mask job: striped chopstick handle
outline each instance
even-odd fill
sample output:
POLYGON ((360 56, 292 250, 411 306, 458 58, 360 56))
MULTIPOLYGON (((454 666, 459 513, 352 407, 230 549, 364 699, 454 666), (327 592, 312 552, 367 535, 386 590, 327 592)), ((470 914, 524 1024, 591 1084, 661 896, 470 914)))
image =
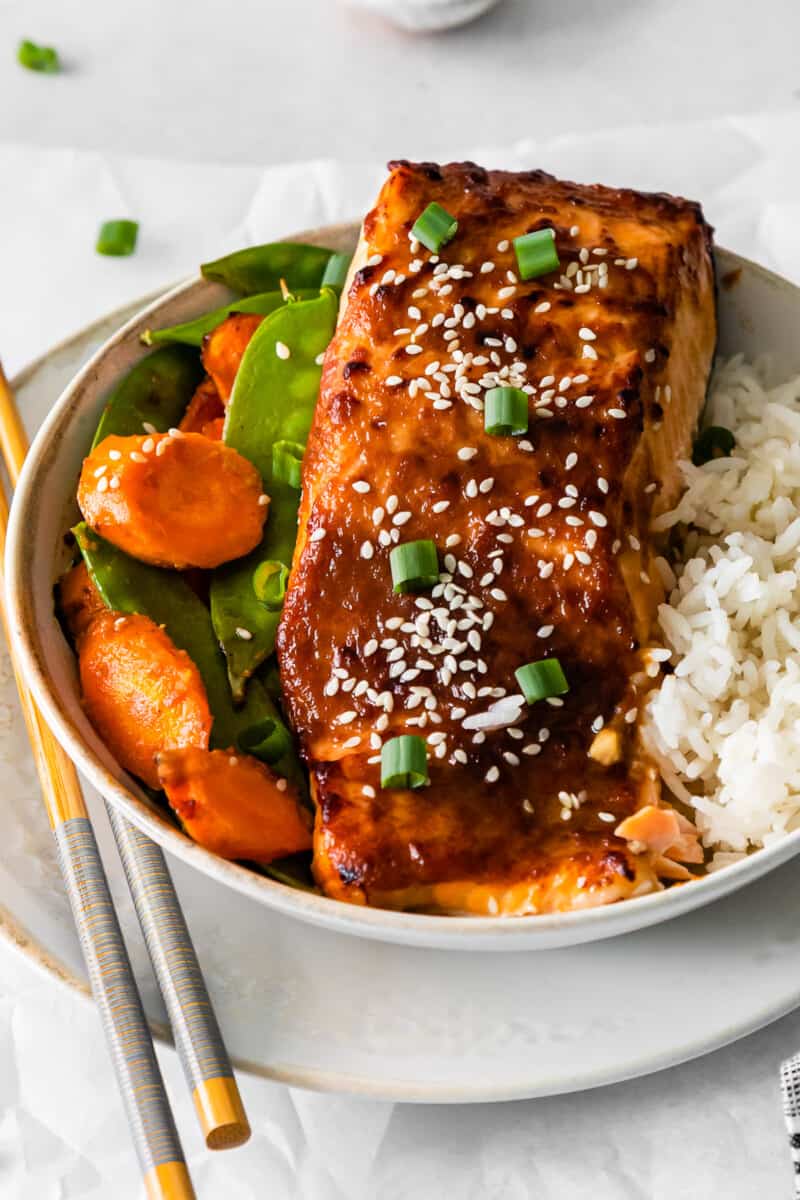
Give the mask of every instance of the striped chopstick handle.
POLYGON ((250 1129, 227 1053, 171 876, 161 848, 107 804, 106 808, 153 966, 165 1004, 185 1076, 190 1087, 207 1146, 212 1149, 232 1148, 245 1142, 250 1136, 250 1129))
POLYGON ((57 824, 54 829, 59 859, 89 975, 92 991, 100 1012, 120 1086, 137 1154, 141 1164, 149 1200, 193 1200, 195 1194, 189 1176, 159 1067, 90 821, 85 817, 73 817, 57 824))

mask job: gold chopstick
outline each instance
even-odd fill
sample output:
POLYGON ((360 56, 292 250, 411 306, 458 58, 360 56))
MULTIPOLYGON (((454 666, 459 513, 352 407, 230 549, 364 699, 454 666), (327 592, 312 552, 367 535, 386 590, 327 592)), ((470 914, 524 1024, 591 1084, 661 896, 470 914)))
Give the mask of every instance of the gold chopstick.
MULTIPOLYGON (((56 842, 59 861, 94 995, 101 1017, 143 1175, 148 1200, 191 1200, 195 1197, 146 1020, 87 809, 74 766, 49 731, 21 675, 10 640, 4 590, 0 596, 0 612, 28 734, 47 812, 56 842)), ((5 412, 16 409, 10 388, 0 365, 0 425, 6 427, 5 412)), ((4 550, 9 506, 4 489, 0 484, 0 564, 4 550)), ((10 426, 9 445, 24 446, 24 436, 18 416, 10 426)))

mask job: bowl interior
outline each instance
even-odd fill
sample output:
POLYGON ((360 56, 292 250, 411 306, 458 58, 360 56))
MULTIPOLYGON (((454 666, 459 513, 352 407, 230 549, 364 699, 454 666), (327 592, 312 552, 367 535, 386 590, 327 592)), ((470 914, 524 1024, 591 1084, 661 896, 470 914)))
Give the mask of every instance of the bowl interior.
MULTIPOLYGON (((35 440, 16 493, 9 532, 6 571, 10 622, 26 677, 58 739, 98 790, 166 849, 227 885, 275 909, 343 932, 418 945, 464 949, 543 949, 607 937, 676 916, 738 887, 800 851, 800 832, 740 863, 684 887, 605 908, 523 919, 441 917, 357 907, 292 889, 204 851, 177 829, 118 765, 90 725, 81 708, 75 660, 53 615, 53 583, 71 556, 64 537, 79 515, 74 497, 79 472, 107 394, 122 374, 149 351, 138 340, 148 326, 179 323, 226 302, 231 296, 222 286, 198 279, 179 286, 143 310, 106 343, 58 400, 35 440)), ((730 252, 718 250, 721 354, 770 355, 776 379, 800 371, 800 289, 730 252)), ((349 251, 355 244, 359 226, 348 224, 298 234, 296 238, 349 251)))

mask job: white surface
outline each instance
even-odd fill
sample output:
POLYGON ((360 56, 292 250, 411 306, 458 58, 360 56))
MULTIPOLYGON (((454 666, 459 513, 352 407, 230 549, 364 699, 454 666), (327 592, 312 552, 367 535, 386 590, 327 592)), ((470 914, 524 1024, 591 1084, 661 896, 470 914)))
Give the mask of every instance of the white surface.
MULTIPOLYGON (((188 271, 202 254, 233 244, 249 231, 281 232, 272 201, 287 204, 295 227, 349 215, 371 192, 373 172, 286 170, 250 204, 257 179, 210 174, 195 191, 176 172, 119 174, 112 153, 264 164, 326 156, 369 162, 400 154, 456 157, 475 147, 528 136, 748 112, 796 104, 799 9, 794 0, 773 0, 756 11, 741 0, 722 5, 712 0, 508 0, 478 24, 442 37, 414 41, 325 0, 242 0, 231 19, 217 6, 146 0, 132 6, 3 0, 0 4, 0 138, 57 149, 53 156, 0 155, 0 347, 14 366, 111 305, 188 271), (88 253, 98 221, 124 198, 145 221, 140 257, 122 263, 101 263, 88 253), (49 80, 21 73, 10 59, 20 35, 56 42, 73 64, 68 76, 49 80), (95 158, 73 157, 72 146, 97 151, 95 158)), ((439 1200, 562 1200, 703 1200, 723 1193, 730 1200, 790 1194, 775 1073, 779 1058, 800 1041, 800 1017, 794 1016, 726 1051, 652 1078, 570 1098, 446 1111, 341 1100, 244 1081, 256 1135, 252 1145, 229 1156, 202 1156, 173 1054, 162 1055, 201 1200, 272 1196, 303 1200, 439 1200)), ((131 1200, 139 1194, 132 1157, 95 1015, 2 950, 0 957, 0 1194, 13 1200, 131 1200)), ((553 153, 528 152, 523 161, 575 175, 682 189, 704 199, 724 241, 800 280, 796 124, 748 120, 722 123, 683 144, 652 129, 634 153, 623 139, 567 140, 553 153)))

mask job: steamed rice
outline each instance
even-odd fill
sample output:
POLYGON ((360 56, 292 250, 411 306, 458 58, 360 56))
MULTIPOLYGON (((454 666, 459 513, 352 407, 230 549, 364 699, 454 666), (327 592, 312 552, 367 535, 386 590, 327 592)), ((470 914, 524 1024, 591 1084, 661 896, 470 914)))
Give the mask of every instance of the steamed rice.
POLYGON ((644 736, 671 793, 690 808, 705 846, 712 850, 711 869, 739 859, 750 849, 772 843, 800 824, 800 377, 771 386, 767 366, 737 357, 716 366, 704 423, 728 427, 737 436, 733 454, 698 467, 681 463, 686 490, 676 508, 656 521, 656 528, 689 527, 668 565, 663 559, 660 566, 671 590, 657 617, 675 674, 667 675, 649 701, 644 736))

